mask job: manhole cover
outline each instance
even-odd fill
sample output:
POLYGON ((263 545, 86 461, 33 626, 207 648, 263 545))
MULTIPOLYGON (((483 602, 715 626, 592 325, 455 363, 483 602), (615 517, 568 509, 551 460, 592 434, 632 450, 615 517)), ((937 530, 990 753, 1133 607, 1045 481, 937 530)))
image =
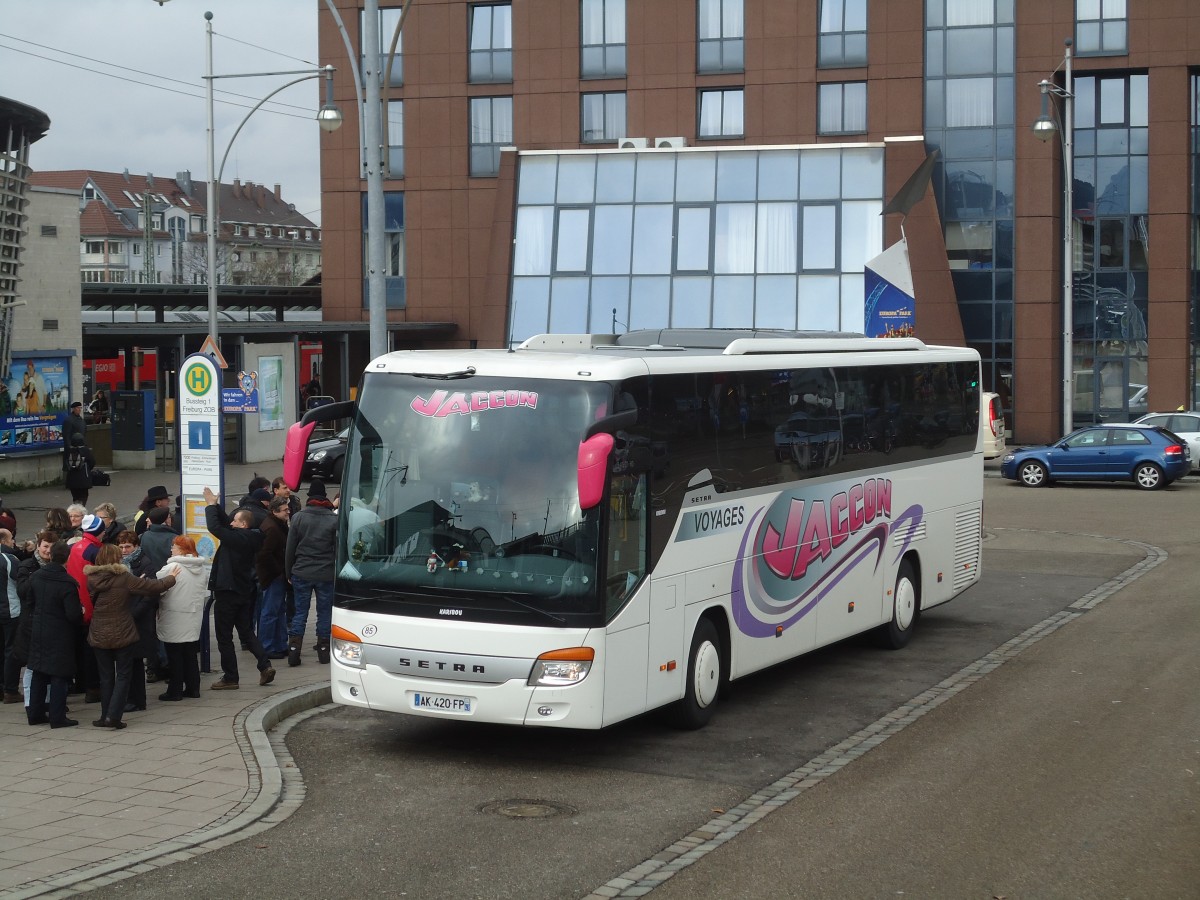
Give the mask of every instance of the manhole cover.
POLYGON ((540 799, 508 799, 485 804, 479 808, 481 812, 490 813, 512 818, 543 818, 573 814, 577 811, 569 805, 540 799))

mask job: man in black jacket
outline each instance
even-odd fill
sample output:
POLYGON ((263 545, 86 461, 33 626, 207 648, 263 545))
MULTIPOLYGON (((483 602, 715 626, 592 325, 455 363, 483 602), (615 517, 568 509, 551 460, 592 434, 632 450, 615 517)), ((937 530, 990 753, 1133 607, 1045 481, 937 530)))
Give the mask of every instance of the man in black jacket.
POLYGON ((214 593, 214 627, 223 675, 210 686, 214 690, 239 689, 239 678, 236 649, 232 640, 235 627, 241 641, 256 657, 260 685, 270 684, 276 673, 252 627, 256 585, 254 579, 255 556, 262 547, 264 535, 253 526, 249 510, 238 509, 231 519, 220 505, 218 497, 207 486, 204 491, 206 524, 210 533, 221 542, 213 561, 210 585, 214 593))

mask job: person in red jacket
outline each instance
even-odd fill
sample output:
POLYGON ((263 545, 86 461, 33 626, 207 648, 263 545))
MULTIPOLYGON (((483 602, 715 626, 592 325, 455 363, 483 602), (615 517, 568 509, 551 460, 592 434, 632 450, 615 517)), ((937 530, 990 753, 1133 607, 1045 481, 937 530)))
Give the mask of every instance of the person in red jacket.
POLYGON ((82 672, 82 683, 86 702, 99 702, 101 698, 100 673, 96 658, 86 639, 88 627, 92 619, 93 605, 84 568, 93 564, 101 546, 106 523, 98 516, 88 514, 83 517, 80 527, 82 535, 81 539, 71 546, 69 557, 65 567, 67 572, 77 583, 84 624, 78 629, 77 654, 79 665, 76 672, 82 672))

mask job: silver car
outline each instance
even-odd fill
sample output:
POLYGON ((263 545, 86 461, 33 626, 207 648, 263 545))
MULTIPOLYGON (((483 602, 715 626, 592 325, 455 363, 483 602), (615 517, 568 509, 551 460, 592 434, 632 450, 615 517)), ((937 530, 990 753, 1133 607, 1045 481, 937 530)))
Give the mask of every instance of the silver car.
POLYGON ((1137 419, 1134 424, 1158 426, 1172 432, 1188 442, 1191 452, 1192 471, 1200 470, 1200 411, 1178 411, 1176 412, 1166 412, 1150 413, 1137 419))

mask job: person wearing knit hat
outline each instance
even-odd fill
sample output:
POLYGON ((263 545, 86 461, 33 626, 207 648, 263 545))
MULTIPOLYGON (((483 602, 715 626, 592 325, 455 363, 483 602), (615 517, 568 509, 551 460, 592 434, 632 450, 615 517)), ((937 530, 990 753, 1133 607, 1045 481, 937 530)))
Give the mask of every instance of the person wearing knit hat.
POLYGON ((301 664, 301 650, 313 594, 316 598, 316 649, 320 665, 328 664, 332 608, 334 593, 334 556, 329 549, 335 545, 337 512, 334 504, 328 500, 324 482, 316 477, 310 482, 306 506, 291 518, 288 529, 284 570, 292 582, 296 611, 288 628, 288 664, 293 667, 301 664))
POLYGON ((92 514, 84 515, 81 525, 81 530, 84 534, 101 535, 105 529, 105 522, 100 516, 92 514))

